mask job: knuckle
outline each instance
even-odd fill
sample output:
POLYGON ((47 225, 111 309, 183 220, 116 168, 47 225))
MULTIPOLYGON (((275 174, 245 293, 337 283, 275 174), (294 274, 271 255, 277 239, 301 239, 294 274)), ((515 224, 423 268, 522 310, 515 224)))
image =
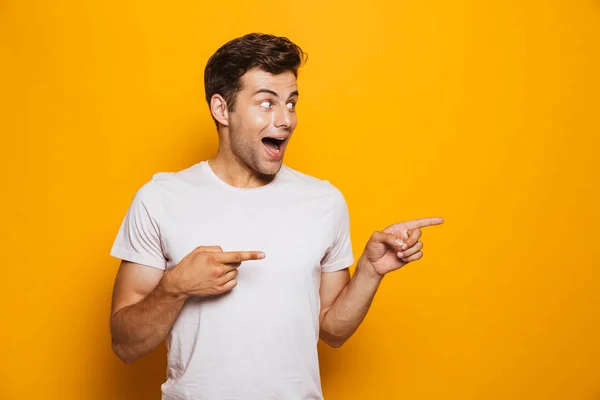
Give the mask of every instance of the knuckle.
POLYGON ((237 281, 234 279, 218 286, 217 287, 216 291, 217 289, 218 294, 221 294, 231 290, 232 289, 237 285, 237 281))
POLYGON ((217 262, 217 258, 213 255, 209 253, 204 253, 202 254, 203 260, 204 262, 208 264, 216 264, 217 262))
POLYGON ((237 278, 238 273, 237 270, 231 270, 233 271, 229 271, 224 277, 226 280, 227 281, 233 280, 233 279, 237 278))
POLYGON ((222 250, 221 247, 222 246, 215 245, 212 245, 208 246, 199 246, 199 248, 211 250, 222 250))
POLYGON ((237 270, 227 270, 227 268, 224 268, 219 276, 215 277, 214 281, 216 286, 220 287, 224 285, 226 286, 231 283, 231 281, 235 279, 237 276, 237 270))
POLYGON ((223 275, 223 280, 221 283, 225 284, 230 281, 236 278, 237 275, 231 271, 223 275))
POLYGON ((205 262, 203 253, 194 251, 188 255, 189 259, 192 263, 203 263, 205 262))
POLYGON ((215 294, 219 294, 223 292, 225 287, 224 284, 219 284, 219 282, 217 282, 217 283, 212 289, 214 293, 215 294))

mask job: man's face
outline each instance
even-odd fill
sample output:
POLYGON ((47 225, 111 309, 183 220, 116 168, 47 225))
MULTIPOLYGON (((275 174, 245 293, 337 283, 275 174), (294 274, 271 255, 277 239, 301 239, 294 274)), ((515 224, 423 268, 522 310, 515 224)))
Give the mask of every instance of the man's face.
POLYGON ((271 74, 260 69, 253 69, 242 76, 242 90, 237 93, 234 111, 229 113, 229 128, 231 153, 255 171, 264 175, 274 175, 278 173, 281 167, 286 147, 297 124, 297 118, 295 108, 298 97, 297 84, 295 75, 290 71, 275 75, 271 74))

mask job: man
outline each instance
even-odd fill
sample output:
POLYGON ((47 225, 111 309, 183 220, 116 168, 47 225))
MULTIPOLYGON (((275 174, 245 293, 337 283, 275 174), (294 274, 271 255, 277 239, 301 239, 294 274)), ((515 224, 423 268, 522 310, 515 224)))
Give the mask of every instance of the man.
POLYGON ((384 275, 422 257, 421 227, 443 223, 439 217, 395 224, 371 235, 351 280, 348 267, 354 263, 349 232, 349 217, 343 194, 331 184, 291 169, 281 162, 297 122, 295 108, 298 100, 297 73, 305 55, 300 48, 285 38, 252 33, 226 44, 211 57, 205 69, 206 98, 219 135, 219 149, 215 156, 176 173, 156 173, 136 194, 118 232, 110 255, 123 259, 114 286, 111 322, 113 351, 127 364, 145 355, 166 339, 168 354, 167 380, 162 386, 163 399, 322 399, 317 350, 318 337, 333 347, 340 347, 355 331, 363 319, 384 275))

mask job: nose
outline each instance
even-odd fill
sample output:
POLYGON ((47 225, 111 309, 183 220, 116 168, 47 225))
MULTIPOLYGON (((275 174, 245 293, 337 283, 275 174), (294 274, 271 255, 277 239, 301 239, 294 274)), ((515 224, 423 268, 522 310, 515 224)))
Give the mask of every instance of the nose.
POLYGON ((273 123, 277 128, 289 130, 291 126, 292 122, 292 114, 286 106, 282 107, 276 107, 273 116, 273 123))

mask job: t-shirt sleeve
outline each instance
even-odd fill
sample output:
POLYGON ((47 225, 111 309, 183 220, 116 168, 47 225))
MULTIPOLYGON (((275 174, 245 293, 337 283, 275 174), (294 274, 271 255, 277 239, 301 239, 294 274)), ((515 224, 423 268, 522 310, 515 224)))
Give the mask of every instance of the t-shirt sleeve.
POLYGON ((354 264, 354 259, 350 234, 349 214, 346 202, 343 195, 339 190, 335 189, 336 195, 334 205, 333 216, 334 240, 321 262, 321 268, 322 272, 333 272, 347 268, 354 264))
POLYGON ((136 263, 160 269, 166 269, 166 258, 163 252, 163 242, 159 225, 157 221, 157 215, 158 209, 156 205, 157 199, 152 197, 150 192, 146 184, 137 191, 121 224, 110 253, 111 256, 136 263))

